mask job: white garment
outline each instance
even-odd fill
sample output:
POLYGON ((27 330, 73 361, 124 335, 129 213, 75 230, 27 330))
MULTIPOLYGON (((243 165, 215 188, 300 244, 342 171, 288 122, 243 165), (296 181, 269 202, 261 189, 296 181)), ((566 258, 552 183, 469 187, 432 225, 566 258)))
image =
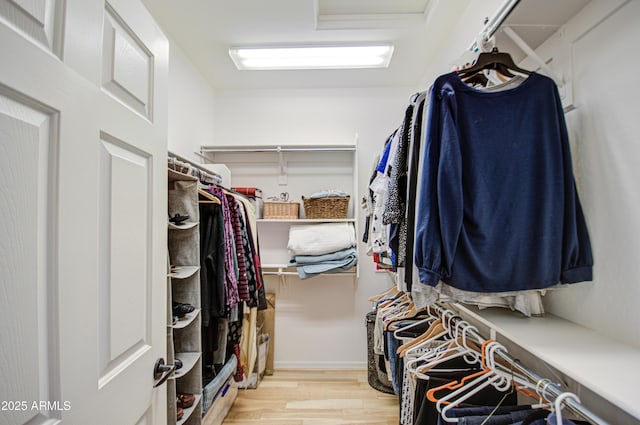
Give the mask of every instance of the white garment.
POLYGON ((385 172, 378 173, 369 187, 373 194, 373 214, 371 222, 371 235, 373 252, 378 254, 389 253, 388 237, 389 226, 383 224, 383 220, 384 208, 388 194, 389 174, 386 173, 393 157, 397 154, 398 138, 398 133, 396 132, 389 142, 391 144, 385 172))
POLYGON ((321 223, 323 224, 301 225, 294 225, 290 227, 289 234, 289 239, 287 247, 291 256, 302 255, 321 255, 330 253, 356 246, 356 240, 355 229, 352 223, 321 223))

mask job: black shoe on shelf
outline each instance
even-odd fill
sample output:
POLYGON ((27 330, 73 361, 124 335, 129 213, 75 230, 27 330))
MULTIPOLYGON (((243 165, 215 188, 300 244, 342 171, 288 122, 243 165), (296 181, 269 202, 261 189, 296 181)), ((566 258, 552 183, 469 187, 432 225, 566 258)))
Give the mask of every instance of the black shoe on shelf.
POLYGON ((180 225, 184 222, 189 219, 189 215, 181 215, 177 213, 173 216, 174 217, 169 218, 169 222, 173 223, 175 225, 180 225))
POLYGON ((175 303, 174 301, 173 306, 173 315, 179 317, 177 318, 181 318, 183 317, 187 314, 192 312, 196 309, 193 305, 184 303, 175 303))

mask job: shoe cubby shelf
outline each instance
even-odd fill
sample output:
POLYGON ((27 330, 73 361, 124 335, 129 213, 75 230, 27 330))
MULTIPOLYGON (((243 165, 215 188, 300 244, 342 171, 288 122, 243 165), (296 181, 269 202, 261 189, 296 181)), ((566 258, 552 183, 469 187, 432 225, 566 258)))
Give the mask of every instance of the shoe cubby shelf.
POLYGON ((169 221, 168 226, 169 230, 187 230, 192 229, 199 225, 199 223, 195 222, 184 222, 184 223, 180 225, 176 225, 170 222, 169 221))
POLYGON ((201 410, 201 406, 200 402, 201 400, 201 396, 199 395, 195 395, 195 400, 192 406, 188 408, 184 409, 184 413, 182 418, 181 419, 177 421, 177 425, 182 425, 188 422, 191 417, 194 413, 195 411, 199 411, 201 410))
POLYGON ((194 367, 200 358, 202 354, 199 352, 184 352, 180 353, 176 353, 175 357, 183 361, 183 367, 178 370, 176 370, 174 375, 175 379, 179 379, 183 377, 189 373, 194 367))
POLYGON ((183 329, 189 326, 193 323, 200 313, 201 309, 197 309, 190 313, 187 313, 184 317, 179 319, 174 325, 173 323, 173 329, 183 329))
POLYGON ((168 243, 168 258, 171 265, 168 275, 168 286, 167 314, 168 318, 167 355, 167 363, 174 363, 175 359, 180 359, 183 364, 174 374, 168 382, 167 389, 167 425, 201 425, 202 395, 201 335, 200 264, 200 220, 198 200, 198 182, 195 177, 183 174, 169 169, 168 178, 168 217, 189 216, 185 221, 177 225, 171 221, 167 223, 168 243), (195 394, 196 400, 190 408, 185 409, 181 420, 177 422, 177 410, 176 399, 177 393, 195 394), (173 303, 181 303, 193 305, 195 309, 173 324, 173 303))
POLYGON ((180 280, 189 278, 199 271, 200 267, 198 266, 176 266, 173 270, 169 275, 172 279, 180 280))

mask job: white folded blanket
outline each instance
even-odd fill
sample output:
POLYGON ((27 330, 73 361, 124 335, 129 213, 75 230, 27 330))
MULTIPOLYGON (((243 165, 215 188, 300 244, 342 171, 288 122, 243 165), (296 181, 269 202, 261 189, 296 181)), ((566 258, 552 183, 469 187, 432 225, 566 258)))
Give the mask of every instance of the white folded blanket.
POLYGON ((356 246, 356 240, 355 229, 352 223, 321 223, 323 224, 301 225, 294 225, 290 227, 289 234, 288 248, 290 255, 294 256, 299 255, 320 255, 338 251, 347 248, 356 246))

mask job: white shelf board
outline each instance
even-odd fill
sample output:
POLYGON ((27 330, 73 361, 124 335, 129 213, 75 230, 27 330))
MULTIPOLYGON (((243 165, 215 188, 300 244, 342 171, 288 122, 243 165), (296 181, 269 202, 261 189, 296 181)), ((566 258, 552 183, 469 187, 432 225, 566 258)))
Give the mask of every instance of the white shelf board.
POLYGON ((201 354, 198 352, 181 352, 179 353, 175 353, 174 357, 180 359, 183 363, 183 367, 175 371, 174 376, 177 380, 190 372, 200 358, 201 354))
POLYGON ((261 264, 262 269, 283 269, 290 268, 292 269, 296 267, 286 264, 279 264, 275 263, 277 264, 261 264))
POLYGON ((190 313, 187 313, 184 317, 178 320, 172 327, 175 329, 183 329, 187 327, 197 318, 200 313, 201 309, 197 309, 190 313))
POLYGON ((171 230, 186 230, 191 229, 195 227, 200 223, 197 222, 184 222, 184 224, 180 225, 176 225, 170 222, 168 224, 168 228, 171 230))
POLYGON ((346 222, 355 223, 355 218, 346 218, 344 219, 257 219, 258 223, 294 223, 296 224, 301 223, 325 223, 346 222))
POLYGON ((195 400, 192 406, 188 408, 184 409, 184 413, 182 418, 178 421, 177 420, 177 425, 180 425, 186 423, 190 418, 196 409, 200 410, 200 403, 201 395, 197 394, 195 394, 195 400))
MULTIPOLYGON (((298 272, 282 271, 264 271, 262 275, 283 276, 288 276, 286 275, 295 276, 299 276, 298 272)), ((343 276, 356 276, 358 273, 351 271, 342 271, 344 272, 326 273, 320 273, 319 276, 334 276, 338 277, 343 276)))
POLYGON ((502 309, 489 309, 481 310, 467 306, 455 305, 462 313, 470 315, 547 363, 635 417, 640 419, 640 405, 636 386, 640 380, 640 369, 638 365, 640 358, 640 349, 627 345, 579 325, 549 314, 544 317, 527 318, 502 309))
POLYGON ((176 266, 173 270, 169 275, 172 279, 185 279, 195 274, 200 268, 199 266, 176 266))
MULTIPOLYGON (((294 276, 298 276, 295 266, 291 266, 287 264, 262 264, 261 266, 263 270, 263 275, 270 275, 285 276, 289 275, 294 276)), ((357 268, 355 267, 347 271, 344 271, 332 273, 322 273, 319 275, 326 276, 344 276, 357 275, 357 271, 353 271, 357 268)))

